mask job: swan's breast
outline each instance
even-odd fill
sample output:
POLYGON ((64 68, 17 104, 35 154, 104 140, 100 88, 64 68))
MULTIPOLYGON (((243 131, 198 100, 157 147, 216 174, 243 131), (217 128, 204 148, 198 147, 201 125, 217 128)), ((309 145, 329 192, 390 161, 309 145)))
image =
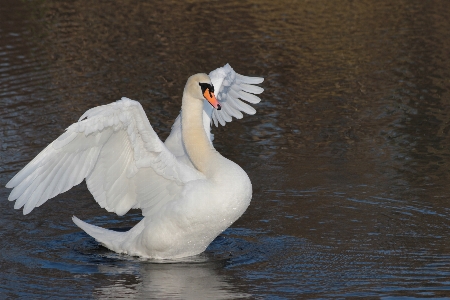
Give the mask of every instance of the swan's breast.
POLYGON ((168 204, 156 215, 150 218, 139 242, 143 245, 151 245, 149 252, 156 258, 161 252, 166 256, 174 257, 197 254, 205 250, 211 241, 238 219, 245 211, 251 202, 252 188, 249 177, 238 165, 227 160, 227 162, 219 161, 220 169, 210 178, 188 182, 184 188, 183 192, 177 200, 168 204))
POLYGON ((252 184, 246 172, 237 164, 223 157, 220 163, 220 170, 214 175, 212 179, 217 186, 218 200, 221 201, 221 207, 229 212, 230 215, 237 214, 236 219, 242 215, 250 203, 252 192, 252 184))

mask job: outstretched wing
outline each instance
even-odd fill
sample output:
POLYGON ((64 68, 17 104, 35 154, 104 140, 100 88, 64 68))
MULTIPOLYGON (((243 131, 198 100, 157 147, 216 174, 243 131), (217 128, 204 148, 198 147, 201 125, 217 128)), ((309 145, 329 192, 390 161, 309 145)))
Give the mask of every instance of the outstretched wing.
POLYGON ((17 200, 14 207, 18 209, 24 206, 23 214, 27 214, 55 196, 66 191, 86 178, 87 186, 97 202, 108 211, 122 215, 132 208, 141 208, 144 216, 179 195, 184 185, 191 180, 203 179, 204 175, 193 168, 179 161, 160 140, 150 124, 141 105, 137 102, 125 97, 116 102, 88 110, 77 123, 71 125, 58 139, 53 142, 8 182, 7 187, 13 189, 9 197, 10 201, 17 200))
POLYGON ((262 100, 256 95, 262 93, 264 89, 255 85, 262 83, 265 79, 258 77, 251 77, 240 75, 233 70, 229 64, 226 65, 211 72, 209 76, 215 88, 216 96, 220 103, 222 108, 221 110, 212 110, 212 119, 217 128, 219 122, 223 127, 226 122, 232 122, 232 116, 240 120, 243 116, 242 112, 252 115, 256 113, 255 109, 246 103, 257 104, 262 100))

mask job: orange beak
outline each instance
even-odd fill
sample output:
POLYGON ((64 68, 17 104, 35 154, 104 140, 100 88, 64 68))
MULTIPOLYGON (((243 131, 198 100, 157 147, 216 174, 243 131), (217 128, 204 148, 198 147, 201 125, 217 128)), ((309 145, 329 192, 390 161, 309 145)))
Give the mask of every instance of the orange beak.
POLYGON ((221 108, 220 104, 213 93, 207 88, 204 93, 203 95, 205 98, 215 109, 220 110, 221 110, 221 108))

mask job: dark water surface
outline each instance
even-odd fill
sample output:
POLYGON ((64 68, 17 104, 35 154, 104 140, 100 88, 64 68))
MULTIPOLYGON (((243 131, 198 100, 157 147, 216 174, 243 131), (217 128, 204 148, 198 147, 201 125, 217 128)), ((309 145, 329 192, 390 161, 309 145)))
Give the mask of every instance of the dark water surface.
POLYGON ((100 246, 71 222, 72 214, 99 226, 124 229, 131 227, 141 218, 140 211, 133 211, 123 218, 110 214, 97 205, 83 183, 23 217, 7 199, 10 190, 0 187, 0 298, 44 298, 221 299, 250 298, 273 299, 356 297, 394 299, 450 297, 450 138, 450 7, 447 0, 353 1, 143 1, 133 0, 99 1, 0 0, 0 186, 4 186, 13 175, 89 108, 114 101, 123 96, 140 100, 155 130, 165 139, 180 109, 182 92, 186 79, 194 73, 208 72, 228 62, 238 73, 265 77, 264 92, 256 114, 214 130, 216 148, 225 156, 240 164, 249 174, 254 188, 252 204, 242 218, 215 240, 204 254, 178 262, 160 263, 117 255, 100 246))

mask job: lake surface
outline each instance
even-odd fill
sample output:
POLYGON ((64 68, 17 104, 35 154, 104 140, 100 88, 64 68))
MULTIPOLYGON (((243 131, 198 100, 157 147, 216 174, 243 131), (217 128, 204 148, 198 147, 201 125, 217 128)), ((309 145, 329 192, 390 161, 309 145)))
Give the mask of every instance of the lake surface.
POLYGON ((0 0, 0 187, 0 298, 91 299, 237 299, 366 298, 399 299, 450 297, 450 243, 448 238, 450 223, 450 7, 447 0, 351 1, 146 1, 132 0, 100 1, 0 0), (72 215, 99 226, 124 230, 131 227, 141 219, 140 211, 134 210, 124 217, 118 217, 100 208, 83 183, 24 216, 7 200, 10 190, 3 187, 21 168, 90 108, 112 102, 124 96, 141 101, 153 127, 164 140, 180 110, 182 91, 188 76, 200 72, 208 72, 227 63, 240 74, 264 77, 262 102, 256 106, 257 114, 215 129, 215 149, 241 166, 250 176, 254 188, 252 203, 244 215, 212 243, 205 253, 185 260, 167 263, 139 259, 116 254, 100 246, 71 222, 72 215))

